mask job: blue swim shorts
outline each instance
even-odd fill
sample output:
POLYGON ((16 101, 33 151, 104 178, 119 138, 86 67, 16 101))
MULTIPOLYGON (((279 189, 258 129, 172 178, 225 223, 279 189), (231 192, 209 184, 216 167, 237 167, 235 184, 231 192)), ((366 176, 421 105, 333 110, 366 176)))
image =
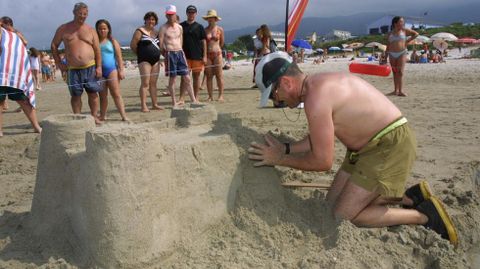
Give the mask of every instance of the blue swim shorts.
POLYGON ((71 97, 72 96, 81 96, 84 89, 88 93, 95 93, 100 92, 103 88, 100 83, 96 77, 96 67, 97 66, 93 65, 85 68, 69 68, 67 74, 67 82, 71 97))
POLYGON ((189 74, 189 69, 187 65, 187 61, 184 53, 181 49, 180 51, 168 51, 166 56, 165 59, 165 75, 168 77, 180 76, 184 76, 189 74))

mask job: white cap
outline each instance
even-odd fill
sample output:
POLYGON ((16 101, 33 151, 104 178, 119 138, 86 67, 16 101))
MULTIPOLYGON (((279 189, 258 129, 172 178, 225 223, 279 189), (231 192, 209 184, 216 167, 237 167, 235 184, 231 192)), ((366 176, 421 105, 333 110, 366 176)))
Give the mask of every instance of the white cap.
POLYGON ((278 51, 265 55, 260 61, 257 65, 255 71, 256 72, 255 81, 261 93, 260 106, 263 107, 267 105, 268 101, 272 88, 272 84, 276 82, 286 71, 293 61, 291 57, 287 53, 282 51, 278 51))
POLYGON ((172 14, 176 14, 176 6, 172 5, 167 5, 166 8, 165 14, 169 14, 170 15, 172 14))

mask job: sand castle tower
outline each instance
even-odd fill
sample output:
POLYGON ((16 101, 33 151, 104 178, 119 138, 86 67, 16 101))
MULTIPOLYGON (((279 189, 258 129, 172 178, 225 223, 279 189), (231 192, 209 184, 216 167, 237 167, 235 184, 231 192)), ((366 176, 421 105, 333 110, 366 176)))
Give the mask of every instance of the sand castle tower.
POLYGON ((171 119, 152 123, 134 124, 115 124, 97 127, 89 115, 55 115, 45 119, 41 140, 37 176, 32 206, 31 231, 37 239, 54 244, 68 242, 76 256, 84 263, 105 268, 139 268, 153 263, 201 233, 209 226, 228 214, 233 206, 236 191, 241 181, 242 175, 238 168, 240 156, 238 149, 229 135, 212 132, 212 122, 217 121, 217 114, 213 106, 193 106, 173 110, 171 119))

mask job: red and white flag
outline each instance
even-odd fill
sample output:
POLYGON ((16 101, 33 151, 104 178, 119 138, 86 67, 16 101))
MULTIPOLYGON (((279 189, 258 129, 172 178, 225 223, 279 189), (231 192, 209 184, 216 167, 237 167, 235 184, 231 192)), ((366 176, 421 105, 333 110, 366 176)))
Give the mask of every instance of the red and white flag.
MULTIPOLYGON (((296 0, 290 12, 288 14, 288 10, 287 10, 288 16, 286 30, 286 40, 285 51, 288 52, 290 48, 291 44, 291 43, 294 39, 297 31, 302 19, 305 10, 308 4, 308 0, 296 0)), ((289 1, 287 0, 287 9, 288 9, 289 5, 289 1)))

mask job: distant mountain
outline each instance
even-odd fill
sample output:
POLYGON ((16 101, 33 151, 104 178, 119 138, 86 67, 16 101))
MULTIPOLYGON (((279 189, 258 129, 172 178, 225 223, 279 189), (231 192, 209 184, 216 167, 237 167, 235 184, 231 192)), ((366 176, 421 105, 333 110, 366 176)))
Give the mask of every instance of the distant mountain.
MULTIPOLYGON (((304 37, 314 32, 320 35, 324 35, 334 29, 350 31, 354 35, 365 35, 367 31, 367 25, 385 15, 391 14, 396 15, 418 17, 423 17, 428 21, 433 21, 448 24, 455 22, 471 22, 480 23, 480 3, 466 6, 457 6, 445 8, 441 6, 418 10, 407 9, 402 11, 380 12, 363 13, 347 16, 325 17, 312 17, 304 18, 297 33, 297 37, 304 37), (428 13, 424 17, 424 12, 428 13)), ((249 26, 244 28, 225 31, 226 42, 230 43, 236 40, 239 36, 247 34, 253 34, 258 26, 249 26)), ((274 25, 270 25, 271 31, 284 31, 284 22, 274 25)))

